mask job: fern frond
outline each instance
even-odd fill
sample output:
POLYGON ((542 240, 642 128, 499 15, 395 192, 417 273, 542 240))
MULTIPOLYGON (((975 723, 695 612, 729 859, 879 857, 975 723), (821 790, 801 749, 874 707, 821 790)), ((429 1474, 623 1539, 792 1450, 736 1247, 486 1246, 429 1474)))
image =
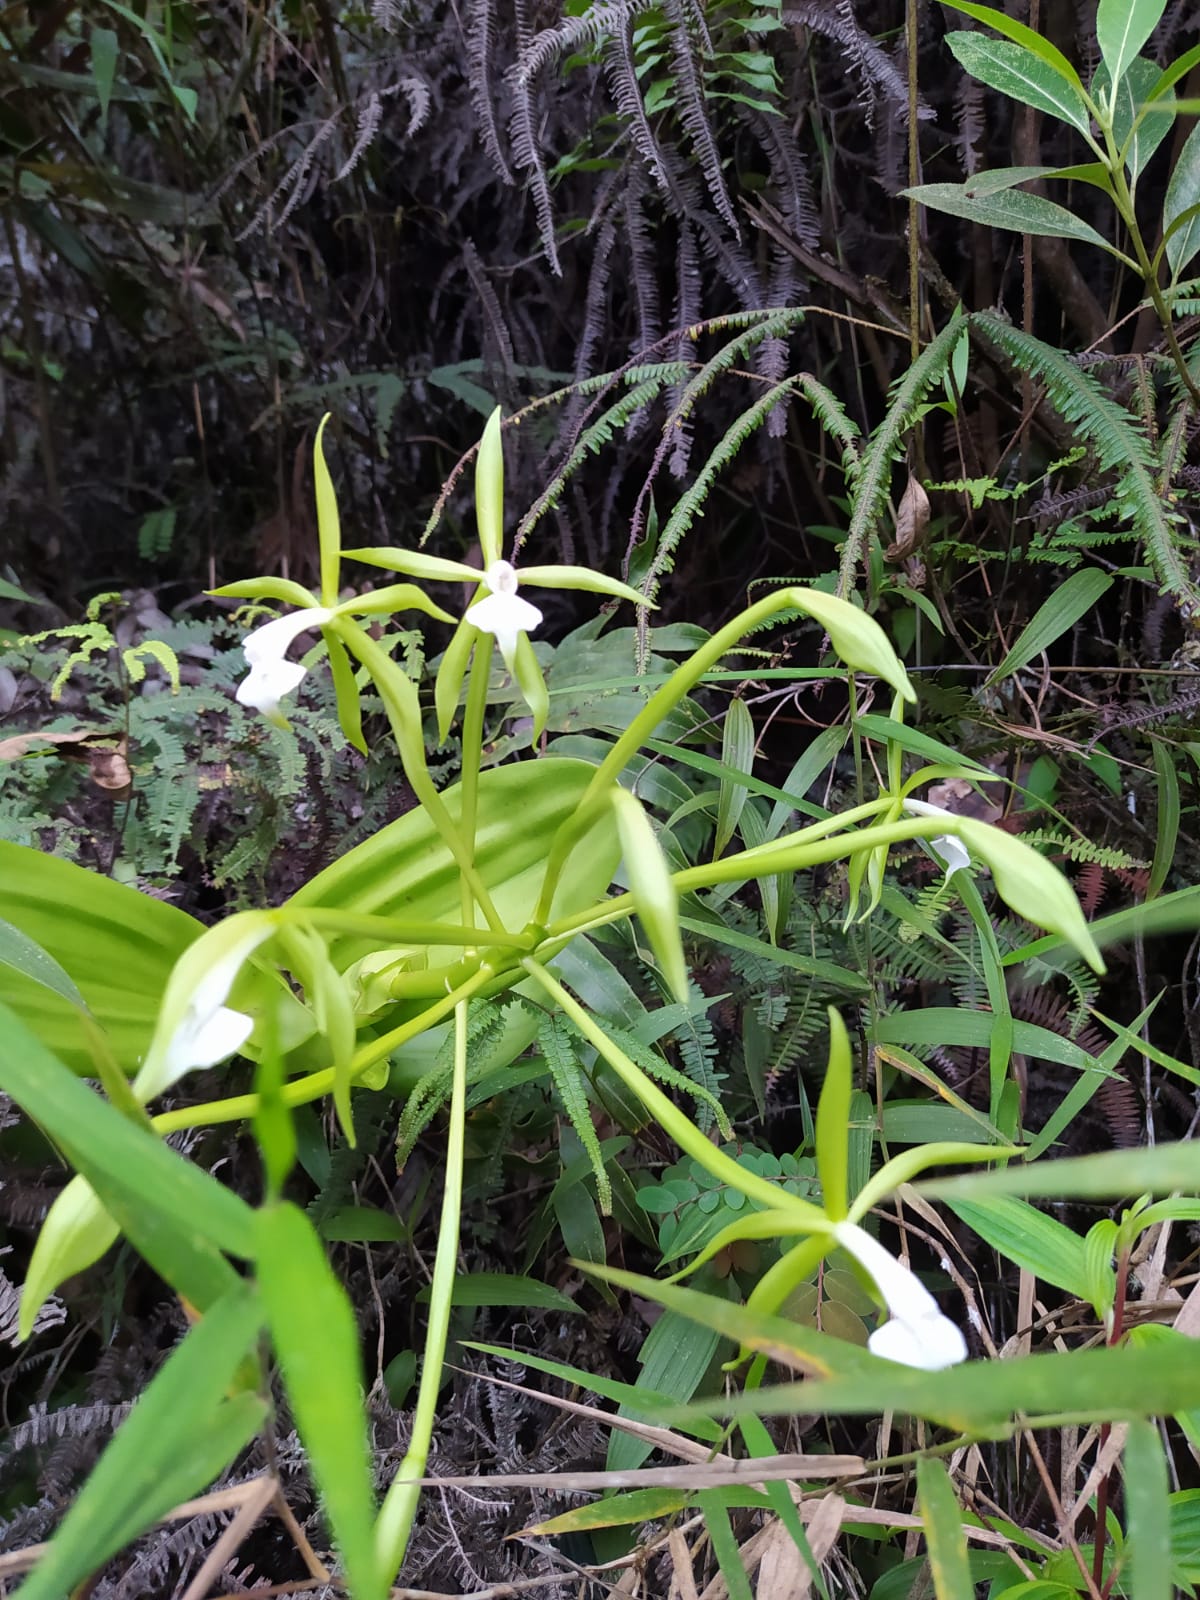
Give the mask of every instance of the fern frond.
POLYGON ((672 569, 677 547, 703 509, 708 494, 719 472, 730 462, 776 406, 796 389, 796 380, 790 377, 769 390, 744 411, 730 426, 717 446, 707 459, 692 485, 681 496, 661 532, 657 550, 642 586, 648 598, 655 599, 662 576, 672 569))
MULTIPOLYGON (((735 237, 740 233, 727 188, 709 117, 705 89, 693 52, 692 30, 690 24, 699 8, 687 5, 687 0, 663 0, 662 8, 669 22, 669 47, 676 92, 676 108, 692 147, 712 203, 735 237)), ((702 11, 698 19, 700 28, 706 32, 702 11)), ((703 46, 711 52, 711 40, 703 46)))
POLYGON ((612 1207, 611 1183, 607 1174, 584 1083, 583 1069, 575 1049, 575 1041, 580 1035, 560 1014, 546 1014, 539 1025, 538 1041, 564 1109, 589 1159, 596 1183, 597 1199, 603 1215, 611 1215, 612 1207))
POLYGON ((1017 371, 1034 374, 1046 387, 1047 398, 1061 416, 1084 434, 1101 468, 1119 473, 1113 495, 1142 543, 1163 589, 1191 610, 1200 609, 1200 594, 1189 574, 1183 552, 1184 542, 1176 530, 1179 518, 1167 512, 1154 483, 1155 464, 1151 447, 1130 413, 1110 398, 1091 375, 1080 370, 1061 352, 1008 324, 992 312, 974 313, 968 320, 1009 357, 1017 371))
POLYGON ((659 1053, 625 1030, 613 1024, 606 1019, 604 1023, 605 1031, 613 1041, 642 1071, 668 1086, 687 1093, 697 1100, 714 1115, 722 1136, 727 1138, 732 1136, 729 1122, 720 1101, 710 1088, 671 1066, 659 1053))
POLYGON ((482 143, 498 175, 505 184, 512 185, 514 180, 501 147, 492 86, 492 73, 496 50, 495 0, 470 0, 465 33, 468 85, 482 143))
POLYGON ((1075 835, 1062 833, 1052 828, 1042 828, 1022 831, 1021 841, 1035 847, 1049 847, 1077 863, 1094 863, 1113 870, 1121 869, 1146 868, 1150 865, 1148 861, 1136 858, 1121 850, 1102 845, 1075 835))
POLYGON ((948 324, 919 355, 893 389, 886 416, 873 434, 856 467, 853 480, 853 511, 840 562, 837 593, 844 598, 853 588, 872 533, 882 516, 890 490, 893 463, 902 452, 904 436, 913 425, 929 390, 945 377, 958 341, 970 319, 959 319, 948 324))

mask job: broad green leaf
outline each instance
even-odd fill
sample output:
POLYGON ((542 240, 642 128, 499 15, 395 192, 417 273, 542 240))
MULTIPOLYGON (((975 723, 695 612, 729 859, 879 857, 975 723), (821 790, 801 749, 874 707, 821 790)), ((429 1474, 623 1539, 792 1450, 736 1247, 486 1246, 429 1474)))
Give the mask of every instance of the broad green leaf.
MULTIPOLYGON (((601 1528, 636 1525, 647 1521, 663 1519, 694 1501, 696 1490, 647 1488, 619 1492, 522 1529, 520 1537, 549 1537, 601 1528)), ((732 1508, 769 1509, 769 1498, 760 1491, 737 1487, 714 1489, 723 1505, 732 1508)))
POLYGON ((110 1211, 124 1197, 151 1216, 160 1215, 180 1231, 245 1259, 254 1255, 254 1214, 244 1201, 144 1129, 132 1123, 75 1076, 37 1039, 8 1007, 0 1003, 0 1086, 62 1147, 74 1166, 89 1179, 110 1211))
POLYGON ((995 781, 995 773, 926 733, 878 713, 866 713, 854 719, 856 730, 872 738, 894 743, 906 750, 929 761, 949 764, 966 776, 978 773, 980 781, 995 781))
MULTIPOLYGON (((877 1019, 875 1037, 880 1043, 902 1043, 920 1046, 937 1045, 948 1047, 987 1048, 996 1020, 992 1013, 951 1007, 924 1007, 918 1010, 895 1012, 877 1019)), ((1094 1064, 1094 1059, 1075 1042, 1054 1031, 1018 1020, 1014 1025, 1013 1046, 1020 1053, 1082 1070, 1094 1064)))
POLYGON ((1192 129, 1177 158, 1168 183, 1163 204, 1162 224, 1166 240, 1166 253, 1173 277, 1178 278, 1200 250, 1200 211, 1193 210, 1200 201, 1200 124, 1192 129))
POLYGON ((974 1592, 974 1582, 969 1568, 966 1536, 963 1529, 963 1518, 946 1468, 940 1461, 922 1456, 917 1462, 917 1486, 918 1506, 925 1534, 931 1573, 937 1600, 959 1600, 974 1592))
MULTIPOLYGON (((574 815, 596 769, 581 761, 550 757, 485 770, 479 779, 475 863, 507 928, 521 931, 534 914, 550 842, 562 821, 574 815)), ((294 907, 321 907, 395 917, 411 922, 458 924, 461 913, 459 878, 453 860, 425 811, 419 807, 383 829, 310 880, 286 905, 294 907)), ((607 890, 621 855, 614 813, 602 807, 593 824, 573 850, 561 878, 553 913, 561 916, 590 907, 607 890)), ((378 935, 348 932, 329 939, 333 963, 341 971, 379 950, 378 935)), ((462 947, 428 947, 430 968, 460 959, 462 947)), ((461 815, 461 788, 456 785, 441 796, 455 822, 461 815)))
POLYGON ((989 1197, 977 1200, 953 1199, 947 1202, 951 1210, 974 1232, 1007 1259, 1028 1270, 1044 1281, 1064 1290, 1079 1299, 1090 1300, 1090 1282, 1085 1242, 1067 1227, 1022 1201, 1011 1197, 989 1197))
POLYGON ((1096 16, 1096 33, 1102 56, 1112 82, 1118 85, 1150 36, 1164 12, 1166 0, 1099 0, 1096 16))
MULTIPOLYGON (((729 1600, 754 1600, 738 1539, 734 1532, 727 1508, 728 1492, 710 1488, 699 1492, 697 1502, 702 1513, 712 1552, 717 1558, 719 1568, 729 1600)), ((769 1504, 764 1495, 761 1500, 764 1506, 769 1504)))
MULTIPOLYGON (((730 702, 724 717, 721 760, 722 766, 735 774, 752 771, 755 745, 755 731, 752 716, 743 699, 737 697, 730 702)), ((748 789, 724 774, 721 779, 713 851, 714 860, 721 855, 735 832, 748 796, 748 789)))
POLYGON ((1068 59, 1044 36, 998 9, 969 0, 941 0, 944 5, 985 24, 1030 51, 1078 89, 1082 90, 1082 83, 1068 59))
POLYGON ((1113 1200, 1130 1199, 1141 1194, 1170 1194, 1177 1190, 1192 1194, 1200 1193, 1200 1143, 1187 1141, 1138 1150, 1109 1151, 1087 1156, 1010 1167, 985 1174, 973 1174, 925 1181, 918 1186, 921 1193, 931 1198, 973 1199, 1006 1194, 1034 1197, 1065 1197, 1113 1200))
POLYGON ((1137 1419, 1130 1423, 1124 1451, 1122 1476, 1125 1496, 1125 1533, 1130 1552, 1131 1600, 1170 1600, 1173 1594, 1170 1525, 1168 1469, 1157 1427, 1149 1420, 1137 1419))
MULTIPOLYGON (((677 1315, 669 1308, 655 1322, 646 1336, 639 1354, 640 1371, 635 1390, 643 1385, 657 1396, 666 1395, 681 1403, 690 1400, 703 1380, 719 1344, 719 1332, 684 1316, 677 1315)), ((636 1436, 620 1432, 611 1434, 605 1467, 613 1471, 631 1470, 641 1466, 651 1452, 653 1446, 636 1436)), ((604 1281, 609 1275, 606 1269, 594 1264, 586 1269, 604 1281)), ((619 1415, 633 1415, 638 1404, 635 1400, 631 1406, 621 1405, 619 1415)))
POLYGON ((946 34, 946 42, 965 70, 982 83, 1010 97, 1067 122, 1086 135, 1090 130, 1089 114, 1082 93, 1051 66, 1024 46, 1008 41, 991 39, 976 32, 954 31, 946 34))
MULTIPOLYGON (((1172 120, 1163 114, 1138 118, 1141 109, 1159 85, 1161 74, 1153 63, 1140 56, 1131 62, 1118 87, 1113 112, 1113 136, 1119 150, 1125 151, 1125 161, 1131 180, 1135 181, 1170 130, 1172 120)), ((1102 63, 1093 78, 1092 89, 1093 98, 1108 94, 1110 80, 1106 66, 1102 63)), ((1159 103, 1165 108, 1173 98, 1169 86, 1160 93, 1159 103)))
POLYGON ((834 1007, 827 1009, 830 1031, 829 1057, 817 1109, 815 1146, 818 1171, 825 1208, 830 1220, 839 1221, 846 1217, 849 1209, 848 1156, 847 1146, 853 1073, 849 1039, 844 1023, 834 1007))
POLYGON ((390 1213, 364 1206, 346 1206, 339 1208, 318 1222, 319 1233, 325 1240, 343 1242, 399 1242, 408 1238, 410 1231, 400 1219, 390 1213))
POLYGON ((334 1275, 311 1223, 297 1207, 287 1202, 267 1207, 257 1215, 258 1277, 266 1317, 288 1398, 355 1600, 382 1600, 388 1590, 374 1549, 374 1501, 368 1453, 358 1326, 349 1299, 334 1275))
POLYGON ((53 1202, 39 1231, 22 1289, 19 1317, 19 1336, 22 1341, 30 1336, 38 1311, 59 1284, 98 1261, 119 1237, 119 1227, 103 1206, 91 1185, 81 1176, 75 1175, 53 1202))
POLYGON ((211 1308, 167 1359, 113 1439, 76 1498, 41 1561, 21 1586, 22 1600, 59 1600, 175 1505, 195 1494, 221 1473, 262 1424, 267 1407, 259 1396, 242 1392, 226 1398, 240 1365, 258 1336, 261 1312, 256 1298, 245 1285, 240 1285, 211 1308))
POLYGON ((687 967, 682 944, 678 908, 678 895, 665 858, 650 820, 639 801, 631 792, 616 785, 611 793, 626 870, 638 915, 671 993, 678 1003, 687 1003, 689 991, 687 967))
POLYGON ((1052 592, 1020 634, 1000 664, 988 677, 984 688, 989 688, 1020 670, 1057 640, 1096 605, 1112 586, 1113 578, 1099 569, 1085 568, 1071 574, 1052 592))
POLYGON ((1097 230, 1064 207, 1043 197, 1012 189, 990 194, 974 195, 970 181, 962 184, 940 183, 920 186, 901 191, 901 197, 913 199, 929 208, 985 226, 1038 236, 1071 239, 1090 244, 1115 254, 1121 254, 1097 230))
MULTIPOLYGON (((12 843, 0 842, 0 917, 43 950, 65 974, 107 1036, 115 1057, 131 1075, 150 1044, 162 996, 177 957, 204 931, 200 923, 175 907, 56 857, 12 843)), ((95 1068, 80 1023, 77 999, 0 960, 0 1002, 8 1003, 44 1044, 75 1070, 88 1076, 95 1068)))
POLYGON ((81 1011, 87 1010, 86 1003, 77 986, 62 966, 40 945, 11 923, 0 918, 0 966, 6 967, 35 983, 47 988, 81 1011))
POLYGON ((1200 61, 1200 45, 1194 45, 1163 70, 1149 91, 1146 99, 1150 102, 1158 102, 1164 100, 1177 82, 1186 77, 1200 61))

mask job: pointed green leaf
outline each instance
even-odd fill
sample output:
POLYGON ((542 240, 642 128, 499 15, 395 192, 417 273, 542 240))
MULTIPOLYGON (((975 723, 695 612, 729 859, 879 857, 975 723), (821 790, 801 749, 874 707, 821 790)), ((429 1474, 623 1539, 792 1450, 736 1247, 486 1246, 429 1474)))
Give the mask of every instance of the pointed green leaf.
POLYGON ((459 562, 430 555, 418 550, 406 550, 395 547, 363 547, 344 551, 346 558, 429 581, 480 584, 484 574, 478 569, 459 562))
POLYGON ((239 1285, 204 1315, 167 1359, 100 1458, 39 1563, 20 1588, 24 1600, 59 1600, 161 1517, 219 1476, 262 1424, 267 1405, 259 1396, 242 1392, 226 1398, 239 1367, 257 1339, 261 1310, 247 1285, 239 1285))
POLYGON ((960 1600, 974 1591, 974 1580, 969 1565, 966 1537, 963 1527, 963 1514, 958 1504, 947 1470, 941 1461, 922 1456, 917 1463, 917 1484, 918 1506, 925 1533, 929 1562, 937 1600, 960 1600))
POLYGON ((313 609, 318 607, 317 598, 307 589, 293 581, 276 577, 261 577, 228 584, 207 591, 211 596, 257 600, 274 600, 303 609, 313 609))
POLYGON ((1096 33, 1102 56, 1112 82, 1119 85, 1127 70, 1149 38, 1164 12, 1166 0, 1099 0, 1096 15, 1096 33))
POLYGON ((832 1006, 827 1011, 830 1029, 829 1059, 818 1105, 816 1121, 816 1156, 825 1210, 832 1221, 839 1221, 847 1216, 849 1208, 847 1138, 848 1134, 850 1098, 853 1086, 852 1061, 849 1037, 840 1015, 832 1006))
POLYGON ((108 28, 92 27, 89 38, 93 82, 100 109, 102 128, 106 123, 119 53, 118 35, 108 28))
POLYGON ((0 1003, 0 1086, 63 1148, 74 1166, 88 1178, 110 1210, 117 1198, 129 1197, 148 1213, 161 1214, 179 1231, 246 1259, 254 1255, 253 1213, 243 1200, 144 1129, 132 1123, 75 1076, 31 1034, 14 1012, 0 1003))
POLYGON ((945 40, 960 63, 972 77, 1007 96, 1065 121, 1086 135, 1090 130, 1090 118, 1082 92, 1027 47, 1009 41, 991 39, 975 32, 956 31, 947 33, 945 40))
POLYGON ((976 196, 969 181, 963 184, 942 183, 926 185, 901 191, 901 197, 910 198, 932 209, 982 225, 1038 236, 1072 239, 1099 247, 1115 254, 1121 254, 1097 230, 1062 206, 1043 197, 1015 190, 976 196))
POLYGON ((349 744, 365 756, 368 751, 362 728, 361 703, 353 665, 342 641, 331 631, 326 631, 323 635, 327 647, 339 723, 349 744))
MULTIPOLYGON (((755 730, 752 716, 743 699, 736 697, 729 703, 723 723, 721 761, 723 769, 729 769, 732 774, 751 773, 755 747, 755 730)), ((748 790, 744 785, 735 781, 723 771, 720 784, 713 852, 713 860, 720 856, 734 834, 748 797, 748 790)))
POLYGON ((969 0, 942 0, 943 4, 956 11, 974 18, 1027 49, 1077 88, 1082 90, 1082 83, 1068 59, 1044 36, 998 9, 969 0))
POLYGON ((559 566, 522 566, 517 570, 521 585, 557 589, 593 592, 627 600, 641 608, 658 609, 645 594, 620 581, 583 567, 563 565, 559 566))
POLYGON ((879 677, 911 704, 918 699, 904 667, 883 630, 875 620, 848 600, 811 588, 796 586, 779 592, 779 597, 815 618, 827 631, 834 651, 850 668, 879 677))
POLYGON ((948 1202, 950 1209, 980 1237, 1007 1259, 1028 1270, 1043 1280, 1081 1299, 1088 1299, 1089 1278, 1086 1247, 1083 1240, 1066 1226, 1021 1200, 1008 1197, 989 1197, 976 1200, 955 1199, 948 1202))
POLYGON ((1065 633, 1098 603, 1115 581, 1110 575, 1098 569, 1084 568, 1071 574, 1054 590, 1025 627, 1000 664, 988 677, 984 688, 989 688, 1020 670, 1065 633))
POLYGON ((990 868, 998 892, 1014 912, 1050 932, 1061 934, 1085 959, 1094 970, 1103 974, 1105 967, 1077 899, 1066 877, 1049 861, 1022 840, 986 823, 964 818, 946 823, 945 832, 957 834, 990 868))
MULTIPOLYGON (((1141 109, 1159 87, 1162 75, 1153 63, 1139 55, 1129 66, 1118 86, 1113 111, 1113 134, 1117 147, 1125 152, 1125 163, 1131 179, 1135 181, 1170 130, 1171 118, 1162 114, 1139 117, 1141 109)), ((1102 63, 1093 78, 1092 89, 1093 98, 1109 94, 1110 82, 1107 67, 1102 63)), ((1169 85, 1159 91, 1158 102, 1164 109, 1174 99, 1169 85)))
POLYGON ((374 1549, 374 1502, 369 1464, 358 1326, 351 1304, 330 1268, 323 1247, 306 1215, 289 1202, 267 1207, 257 1215, 258 1277, 266 1317, 291 1407, 355 1600, 383 1600, 387 1590, 374 1549))
POLYGON ((535 746, 540 739, 545 728, 549 712, 549 694, 541 668, 528 635, 519 633, 513 663, 514 676, 532 716, 532 741, 535 746))
POLYGON ((1166 242, 1166 252, 1173 276, 1177 279, 1200 250, 1200 211, 1194 210, 1200 200, 1200 124, 1190 132, 1179 154, 1169 180, 1164 200, 1162 221, 1166 242))
POLYGON ((1125 1532, 1130 1554, 1130 1600, 1170 1600, 1178 1591, 1173 1584, 1168 1467, 1158 1429, 1151 1420, 1137 1418, 1130 1423, 1123 1456, 1122 1470, 1125 1498, 1125 1532))
POLYGON ((480 633, 463 618, 444 653, 438 668, 435 683, 435 705, 438 723, 439 743, 444 744, 455 719, 472 650, 481 637, 480 633))

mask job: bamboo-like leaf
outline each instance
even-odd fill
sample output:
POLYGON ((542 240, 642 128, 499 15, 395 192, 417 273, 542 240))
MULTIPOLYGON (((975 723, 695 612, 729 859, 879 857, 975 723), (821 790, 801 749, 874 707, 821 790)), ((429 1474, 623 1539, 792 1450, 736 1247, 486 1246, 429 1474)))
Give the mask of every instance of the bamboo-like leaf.
POLYGON ((925 1533, 930 1566, 937 1600, 960 1600, 974 1591, 974 1584, 970 1569, 961 1511, 944 1464, 936 1459, 921 1457, 917 1463, 917 1483, 918 1505, 925 1533))
POLYGON ((1051 645, 1096 605, 1113 584, 1113 577, 1097 568, 1084 568, 1071 574, 1054 590, 1025 627, 1000 664, 988 678, 985 687, 989 688, 1018 671, 1051 645))
POLYGON ((969 181, 961 184, 941 183, 919 186, 901 191, 901 197, 912 199, 932 209, 985 226, 1037 236, 1071 239, 1098 247, 1124 259, 1123 254, 1092 226, 1064 207, 1043 197, 1012 189, 989 194, 977 194, 969 181))
POLYGON ((111 1195, 126 1196, 148 1214, 159 1214, 193 1239, 198 1237, 222 1250, 248 1259, 254 1255, 253 1213, 243 1200, 144 1129, 132 1123, 77 1078, 41 1044, 10 1009, 0 1003, 0 1086, 63 1148, 75 1166, 88 1177, 109 1207, 111 1195))
POLYGON ((1176 1591, 1173 1587, 1168 1469, 1157 1427, 1150 1420, 1136 1419, 1130 1423, 1124 1450, 1122 1475, 1124 1484, 1126 1517, 1126 1538, 1130 1547, 1131 1600, 1169 1600, 1176 1591))
POLYGON ((241 1393, 225 1399, 236 1372, 258 1334, 261 1310, 247 1285, 237 1285, 229 1295, 213 1306, 170 1355, 100 1459, 72 1505, 45 1555, 20 1588, 24 1600, 59 1600, 170 1509, 218 1476, 255 1432, 265 1416, 266 1404, 256 1395, 241 1393))
MULTIPOLYGON (((721 764, 733 773, 749 773, 752 769, 755 744, 755 731, 752 717, 743 699, 737 697, 731 701, 726 711, 723 726, 721 764)), ((714 860, 721 855, 736 830, 748 796, 748 789, 723 773, 720 784, 713 852, 714 860)))
POLYGON ((1110 1151, 1082 1157, 1008 1167, 993 1172, 927 1180, 918 1185, 919 1192, 931 1198, 951 1200, 1010 1195, 1037 1197, 1073 1196, 1082 1199, 1118 1200, 1145 1193, 1166 1195, 1178 1190, 1195 1195, 1200 1189, 1200 1153, 1194 1141, 1158 1145, 1149 1149, 1110 1151))
POLYGON ((267 1206, 258 1216, 258 1276, 266 1316, 296 1423, 356 1600, 384 1600, 387 1589, 374 1549, 374 1506, 368 1455, 358 1328, 351 1304, 328 1264, 323 1247, 306 1215, 291 1203, 267 1206))
POLYGON ((974 32, 956 31, 946 34, 946 42, 967 72, 982 83, 1006 95, 1067 122, 1086 135, 1090 132, 1089 114, 1082 93, 1056 70, 1026 47, 1010 41, 995 40, 974 32))
POLYGON ((1009 1260, 1080 1299, 1089 1299, 1089 1272, 1085 1241, 1062 1223, 1020 1200, 1009 1197, 989 1196, 975 1200, 953 1199, 948 1202, 950 1209, 980 1237, 1009 1260))

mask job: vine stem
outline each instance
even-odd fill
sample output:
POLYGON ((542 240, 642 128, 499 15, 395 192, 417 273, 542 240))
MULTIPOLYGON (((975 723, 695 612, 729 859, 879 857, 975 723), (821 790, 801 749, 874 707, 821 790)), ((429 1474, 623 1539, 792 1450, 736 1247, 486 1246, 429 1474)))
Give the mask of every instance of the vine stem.
POLYGON ((468 1002, 462 1001, 455 1007, 454 1061, 446 1152, 445 1184, 430 1292, 430 1309, 421 1375, 409 1447, 386 1494, 376 1523, 375 1548, 383 1579, 390 1585, 404 1560, 418 1503, 432 1438, 447 1344, 460 1237, 464 1159, 467 1072, 468 1002))

